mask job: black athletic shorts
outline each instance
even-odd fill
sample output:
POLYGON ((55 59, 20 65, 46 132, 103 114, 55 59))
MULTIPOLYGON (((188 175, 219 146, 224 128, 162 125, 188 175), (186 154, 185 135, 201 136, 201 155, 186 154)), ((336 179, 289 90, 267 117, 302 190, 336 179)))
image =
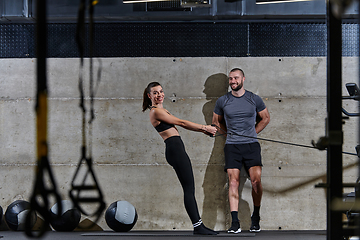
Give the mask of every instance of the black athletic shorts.
POLYGON ((257 142, 253 142, 255 143, 241 144, 225 144, 224 152, 225 154, 225 165, 224 170, 226 173, 227 169, 237 169, 241 170, 243 164, 246 171, 248 171, 251 167, 256 166, 263 166, 261 160, 261 148, 259 143, 257 142))

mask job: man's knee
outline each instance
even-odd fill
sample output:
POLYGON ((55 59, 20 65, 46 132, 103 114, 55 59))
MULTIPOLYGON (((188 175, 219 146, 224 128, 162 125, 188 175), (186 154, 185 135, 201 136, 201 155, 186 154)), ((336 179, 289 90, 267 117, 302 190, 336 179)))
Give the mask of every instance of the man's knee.
POLYGON ((238 178, 230 178, 229 181, 229 187, 232 188, 236 188, 237 190, 238 186, 239 188, 240 182, 238 178))
POLYGON ((238 188, 240 183, 240 170, 236 169, 228 169, 227 171, 229 179, 229 188, 238 188))
POLYGON ((261 178, 255 178, 251 180, 252 187, 255 189, 260 189, 261 187, 261 178))
POLYGON ((261 186, 261 168, 256 166, 254 167, 253 167, 249 169, 249 173, 251 181, 251 183, 253 187, 254 188, 258 186, 261 186))

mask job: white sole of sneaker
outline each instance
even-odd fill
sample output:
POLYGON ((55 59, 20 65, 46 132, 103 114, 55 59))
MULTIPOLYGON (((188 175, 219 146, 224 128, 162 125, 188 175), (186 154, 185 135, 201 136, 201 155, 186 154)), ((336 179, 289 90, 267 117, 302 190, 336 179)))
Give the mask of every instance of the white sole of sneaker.
POLYGON ((227 232, 230 233, 234 233, 234 234, 242 232, 241 231, 241 229, 236 230, 238 231, 231 230, 227 232))

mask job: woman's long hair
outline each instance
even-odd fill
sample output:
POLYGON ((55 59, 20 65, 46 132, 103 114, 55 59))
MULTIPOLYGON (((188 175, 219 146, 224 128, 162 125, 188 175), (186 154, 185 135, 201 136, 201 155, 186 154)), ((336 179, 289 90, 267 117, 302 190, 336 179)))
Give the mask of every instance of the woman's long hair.
POLYGON ((147 110, 147 109, 151 107, 152 103, 150 98, 148 96, 148 92, 149 94, 152 87, 161 86, 160 83, 156 82, 151 82, 151 84, 150 82, 146 88, 145 88, 143 96, 143 107, 142 105, 143 110, 142 110, 143 112, 147 110))

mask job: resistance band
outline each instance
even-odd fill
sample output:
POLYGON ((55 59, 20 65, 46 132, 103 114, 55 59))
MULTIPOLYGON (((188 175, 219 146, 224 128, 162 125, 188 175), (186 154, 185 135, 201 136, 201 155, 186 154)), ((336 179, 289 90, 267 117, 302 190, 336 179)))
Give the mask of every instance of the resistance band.
MULTIPOLYGON (((327 148, 317 146, 317 145, 314 141, 312 142, 313 146, 305 145, 294 143, 287 142, 276 140, 262 138, 244 135, 233 132, 227 132, 218 126, 214 124, 211 125, 222 131, 223 133, 218 134, 215 136, 214 137, 230 135, 235 135, 249 138, 261 140, 271 142, 283 144, 300 147, 307 148, 309 148, 321 150, 325 150, 327 148)), ((358 156, 356 153, 342 152, 344 154, 358 156)))

